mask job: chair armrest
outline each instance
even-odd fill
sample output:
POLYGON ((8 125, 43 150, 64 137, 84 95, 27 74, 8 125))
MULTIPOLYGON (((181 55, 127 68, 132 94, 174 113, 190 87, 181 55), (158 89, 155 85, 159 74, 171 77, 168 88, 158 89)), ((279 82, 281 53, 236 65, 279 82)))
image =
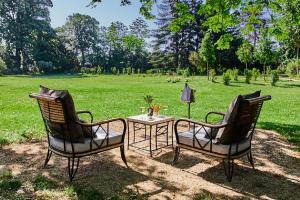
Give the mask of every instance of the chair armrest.
POLYGON ((217 129, 225 127, 230 124, 225 123, 221 124, 214 124, 206 123, 198 121, 194 121, 189 119, 181 118, 183 119, 180 119, 176 121, 174 127, 176 131, 177 129, 178 123, 181 122, 187 122, 195 124, 206 127, 211 128, 215 128, 217 129))
POLYGON ((213 111, 212 112, 208 112, 206 116, 205 117, 205 121, 207 124, 208 120, 208 116, 212 114, 219 115, 223 117, 224 119, 225 113, 221 112, 217 112, 213 111))
POLYGON ((91 121, 89 122, 93 123, 93 116, 91 112, 86 110, 81 111, 75 112, 78 114, 89 114, 91 119, 91 121))
POLYGON ((177 142, 179 141, 179 137, 178 132, 179 134, 178 128, 178 124, 181 122, 186 122, 188 123, 188 127, 189 131, 192 123, 193 124, 192 126, 195 132, 195 128, 197 124, 198 125, 202 127, 200 128, 204 128, 205 132, 208 137, 211 143, 214 138, 212 136, 210 131, 206 131, 206 128, 215 129, 219 129, 225 127, 230 124, 225 123, 221 124, 212 124, 201 122, 194 121, 189 119, 183 119, 185 118, 181 119, 180 119, 175 122, 174 129, 177 142))

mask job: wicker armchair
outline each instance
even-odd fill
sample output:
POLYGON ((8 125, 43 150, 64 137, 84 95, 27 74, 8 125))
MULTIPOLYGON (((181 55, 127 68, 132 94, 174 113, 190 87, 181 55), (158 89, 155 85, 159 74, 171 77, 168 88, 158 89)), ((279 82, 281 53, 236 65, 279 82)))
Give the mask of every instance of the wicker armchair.
POLYGON ((214 156, 222 159, 225 172, 228 181, 232 180, 234 160, 246 155, 247 155, 249 161, 254 169, 254 165, 251 150, 251 143, 257 121, 264 101, 271 99, 271 96, 262 96, 254 98, 250 98, 246 99, 239 95, 240 102, 236 104, 236 98, 232 104, 234 108, 232 108, 230 113, 210 112, 205 116, 206 122, 198 122, 187 119, 181 119, 177 120, 174 126, 177 143, 175 150, 175 154, 173 163, 175 164, 178 160, 179 153, 181 148, 190 150, 214 156), (208 117, 211 115, 220 115, 223 119, 221 122, 214 124, 208 122, 208 117), (228 116, 234 112, 236 109, 234 117, 229 120, 228 116))
POLYGON ((69 110, 69 106, 65 105, 65 101, 59 97, 54 97, 49 95, 37 94, 32 93, 28 96, 37 99, 44 123, 48 138, 48 151, 44 165, 45 168, 53 153, 68 159, 68 168, 69 180, 72 181, 78 169, 80 158, 101 152, 116 148, 120 148, 121 154, 121 158, 127 167, 127 164, 124 152, 124 138, 126 130, 126 123, 124 119, 120 118, 107 120, 94 123, 92 113, 88 111, 80 111, 75 114, 88 114, 90 117, 90 124, 78 119, 71 119, 68 114, 69 110), (75 137, 75 133, 85 133, 84 137, 75 137), (118 132, 113 129, 117 126, 111 126, 112 123, 117 123, 118 132))

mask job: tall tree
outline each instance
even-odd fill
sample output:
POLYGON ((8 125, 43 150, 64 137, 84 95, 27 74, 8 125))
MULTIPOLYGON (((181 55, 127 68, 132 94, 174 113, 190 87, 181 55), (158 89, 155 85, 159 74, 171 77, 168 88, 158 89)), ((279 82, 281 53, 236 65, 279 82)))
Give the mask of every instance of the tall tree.
POLYGON ((271 41, 270 36, 268 30, 268 29, 263 28, 262 35, 262 36, 258 42, 257 46, 256 47, 254 57, 263 65, 263 69, 264 79, 266 78, 266 65, 268 65, 272 63, 274 59, 274 49, 272 39, 271 41))
POLYGON ((73 48, 74 48, 79 52, 81 53, 81 66, 84 66, 86 62, 86 54, 90 50, 91 50, 93 44, 97 43, 98 39, 99 26, 99 22, 94 18, 91 17, 87 15, 83 15, 78 13, 75 13, 67 18, 67 22, 66 23, 63 27, 67 36, 70 40, 72 43, 73 48))
POLYGON ((245 70, 247 71, 248 65, 248 63, 251 63, 253 59, 252 48, 251 44, 246 40, 244 40, 242 44, 238 49, 236 53, 239 59, 243 64, 244 62, 246 66, 245 70))
POLYGON ((35 40, 37 35, 42 35, 42 33, 50 30, 50 23, 49 12, 48 8, 53 6, 51 0, 41 0, 37 1, 27 0, 11 0, 7 1, 5 0, 0 1, 0 37, 3 39, 6 46, 6 53, 5 59, 8 66, 12 72, 17 73, 22 71, 26 73, 29 69, 29 65, 33 63, 31 52, 35 40))
POLYGON ((209 81, 209 65, 211 65, 215 62, 216 58, 215 53, 215 48, 211 37, 211 33, 209 32, 207 32, 204 37, 201 43, 200 49, 199 50, 199 54, 202 59, 206 62, 207 66, 207 77, 209 81))

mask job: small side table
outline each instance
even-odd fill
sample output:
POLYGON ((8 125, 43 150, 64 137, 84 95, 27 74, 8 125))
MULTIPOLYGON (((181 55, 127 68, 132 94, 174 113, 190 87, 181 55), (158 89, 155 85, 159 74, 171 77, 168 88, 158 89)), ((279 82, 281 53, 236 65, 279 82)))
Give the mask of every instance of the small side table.
POLYGON ((175 117, 163 116, 164 115, 158 116, 154 116, 150 120, 148 116, 144 114, 145 115, 140 115, 127 117, 128 135, 128 150, 130 146, 141 150, 145 150, 150 152, 150 156, 152 157, 152 151, 154 151, 170 146, 169 141, 169 128, 171 125, 171 144, 173 149, 173 129, 175 117), (167 144, 166 145, 158 147, 158 142, 157 137, 163 135, 167 136, 166 137, 166 141, 163 141, 167 144), (144 139, 142 140, 136 141, 136 131, 140 131, 138 130, 144 130, 144 139), (149 150, 147 149, 136 146, 137 143, 140 143, 146 141, 149 140, 149 150), (155 141, 155 147, 153 150, 152 145, 152 128, 155 127, 155 133, 154 131, 155 141), (130 144, 130 123, 134 124, 133 125, 133 140, 130 144), (147 137, 147 126, 149 128, 148 135, 149 133, 149 137, 147 137))

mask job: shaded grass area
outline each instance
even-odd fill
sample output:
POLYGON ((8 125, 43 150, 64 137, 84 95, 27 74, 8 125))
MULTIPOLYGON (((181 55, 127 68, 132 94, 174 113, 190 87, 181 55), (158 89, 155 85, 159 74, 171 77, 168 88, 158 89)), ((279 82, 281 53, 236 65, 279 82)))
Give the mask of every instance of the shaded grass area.
MULTIPOLYGON (((178 117, 187 117, 187 106, 180 102, 180 93, 184 85, 185 78, 176 83, 167 83, 168 76, 129 76, 125 75, 119 76, 107 75, 95 76, 79 75, 32 76, 14 76, 0 77, 0 88, 1 92, 0 101, 0 111, 1 115, 0 126, 0 145, 27 140, 38 139, 45 136, 44 129, 40 114, 36 102, 28 97, 29 92, 37 92, 40 84, 53 88, 60 89, 68 89, 73 96, 77 110, 91 110, 97 120, 115 117, 124 117, 139 114, 140 106, 146 106, 142 97, 148 94, 152 95, 157 103, 163 106, 168 106, 168 110, 162 110, 161 113, 178 117)), ((272 95, 272 100, 265 103, 259 120, 258 127, 265 129, 274 130, 285 136, 290 142, 300 143, 300 81, 280 81, 276 87, 271 87, 269 83, 259 80, 247 85, 241 80, 237 82, 233 82, 228 86, 221 84, 221 77, 218 77, 216 84, 206 80, 206 77, 190 77, 189 82, 190 86, 196 90, 196 103, 192 104, 192 118, 196 120, 203 120, 207 112, 212 111, 225 111, 231 101, 236 95, 248 93, 258 90, 262 90, 263 95, 267 94, 272 95)))

